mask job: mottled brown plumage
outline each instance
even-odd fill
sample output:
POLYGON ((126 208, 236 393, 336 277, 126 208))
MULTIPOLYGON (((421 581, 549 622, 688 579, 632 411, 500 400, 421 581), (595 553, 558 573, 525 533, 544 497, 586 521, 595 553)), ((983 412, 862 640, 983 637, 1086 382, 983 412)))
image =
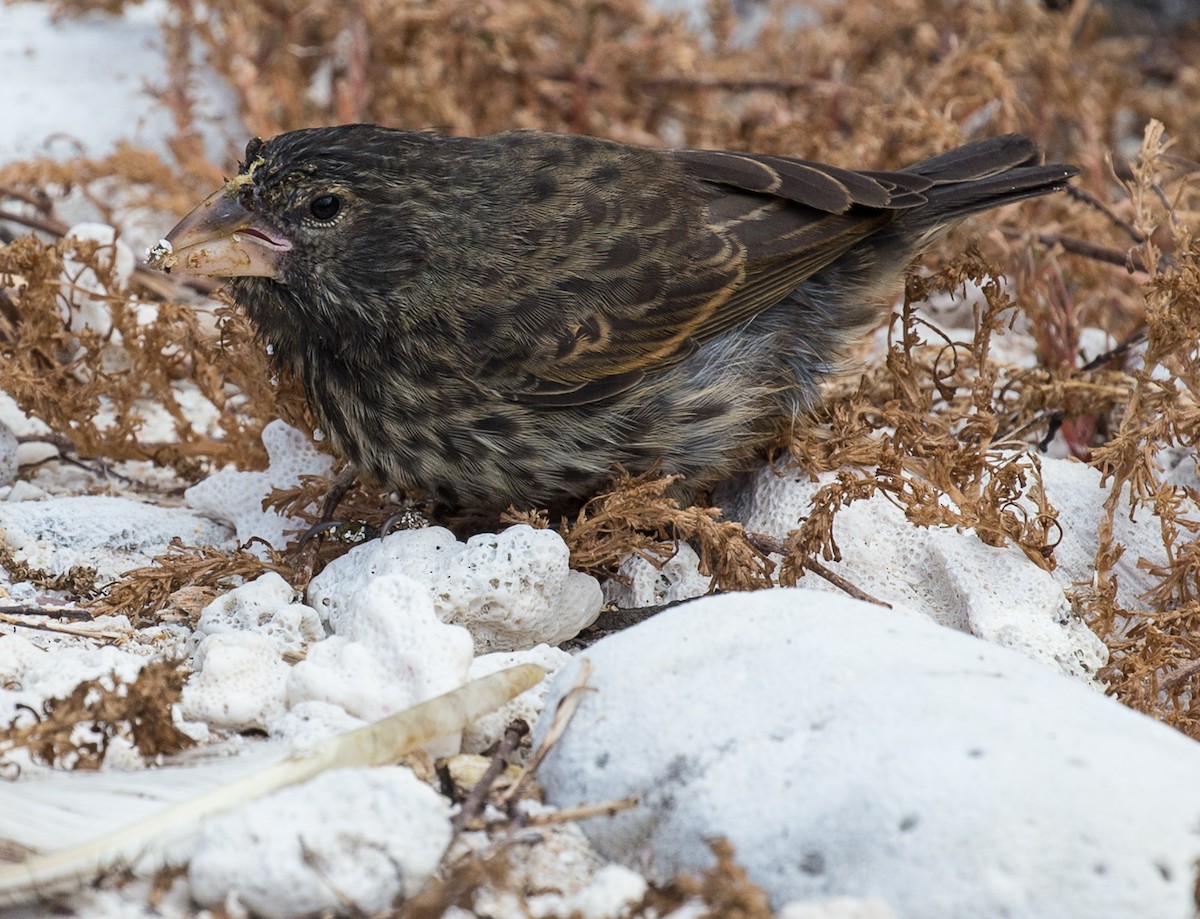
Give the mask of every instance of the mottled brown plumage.
POLYGON ((464 139, 354 125, 293 132, 250 144, 240 174, 188 216, 168 237, 176 250, 159 261, 190 272, 234 278, 232 290, 279 362, 301 378, 312 407, 337 448, 369 476, 391 486, 424 491, 456 507, 547 506, 576 502, 598 489, 618 464, 636 472, 657 462, 701 489, 744 466, 810 406, 819 377, 837 365, 847 344, 879 319, 878 296, 893 289, 921 248, 970 213, 1063 188, 1075 169, 1043 165, 1032 141, 1014 134, 962 147, 899 172, 855 172, 785 157, 708 151, 646 149, 592 138, 523 132, 464 139))

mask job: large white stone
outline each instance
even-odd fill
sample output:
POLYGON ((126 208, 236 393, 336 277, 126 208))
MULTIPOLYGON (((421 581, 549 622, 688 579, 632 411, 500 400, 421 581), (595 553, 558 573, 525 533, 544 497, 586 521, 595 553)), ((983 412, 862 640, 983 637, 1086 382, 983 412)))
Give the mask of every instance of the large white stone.
MULTIPOLYGON (((575 720, 538 772, 550 802, 561 807, 641 795, 640 807, 583 825, 599 852, 659 880, 712 865, 707 839, 724 836, 774 904, 842 897, 879 899, 901 916, 975 919, 986 916, 1191 919, 1200 835, 1200 745, 1019 654, 921 619, 823 592, 797 589, 723 595, 681 605, 583 652, 595 669, 575 720)), ((550 713, 578 675, 579 657, 557 677, 545 710, 550 713)), ((543 716, 535 735, 540 743, 548 719, 543 716)))

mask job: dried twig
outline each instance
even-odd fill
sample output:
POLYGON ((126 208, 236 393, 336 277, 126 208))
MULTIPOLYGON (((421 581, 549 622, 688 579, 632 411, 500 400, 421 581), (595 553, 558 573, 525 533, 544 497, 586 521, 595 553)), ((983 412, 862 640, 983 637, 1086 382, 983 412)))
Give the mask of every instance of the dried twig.
POLYGON ((480 813, 487 799, 488 794, 493 784, 508 766, 511 757, 529 731, 529 725, 523 720, 518 719, 509 725, 485 772, 463 801, 459 811, 452 820, 452 827, 456 835, 462 832, 480 813))
POLYGON ((130 634, 126 631, 91 629, 55 622, 40 622, 24 620, 18 615, 12 615, 4 611, 0 611, 0 623, 11 625, 23 628, 69 635, 86 638, 102 639, 112 641, 127 639, 130 634))
MULTIPOLYGON (((857 587, 843 577, 812 557, 806 557, 799 561, 801 565, 840 589, 851 597, 890 609, 892 605, 876 598, 857 587)), ((790 555, 792 551, 786 541, 759 532, 748 532, 747 537, 762 551, 769 554, 790 555)))
POLYGON ((19 604, 0 606, 0 614, 39 616, 57 619, 70 619, 90 621, 95 617, 88 609, 67 605, 31 604, 19 604))
POLYGON ((1159 690, 1163 692, 1169 691, 1182 684, 1198 673, 1200 673, 1200 660, 1193 660, 1183 665, 1176 670, 1163 676, 1159 683, 1159 690))
POLYGON ((1071 197, 1086 204, 1105 215, 1111 222, 1125 233, 1135 245, 1140 245, 1145 242, 1145 237, 1127 221, 1122 218, 1110 207, 1084 188, 1077 185, 1069 185, 1065 192, 1071 197))
POLYGON ((6 209, 0 209, 0 221, 13 223, 50 234, 59 237, 64 236, 69 228, 65 224, 50 217, 25 215, 6 209))
POLYGON ((593 804, 584 804, 536 814, 522 816, 523 823, 527 826, 544 826, 572 822, 605 816, 610 817, 625 810, 632 809, 640 804, 640 795, 632 795, 606 802, 593 804))
POLYGON ((1024 231, 1006 228, 1001 228, 1001 232, 1007 237, 1016 239, 1025 238, 1031 235, 1041 244, 1049 248, 1059 246, 1067 252, 1100 262, 1124 268, 1129 271, 1148 273, 1140 254, 1134 250, 1123 251, 1113 248, 1103 246, 1063 234, 1041 233, 1028 234, 1024 231))
POLYGON ((500 797, 500 804, 506 808, 519 799, 545 757, 566 731, 585 694, 594 691, 586 684, 594 669, 590 660, 584 658, 579 661, 579 670, 574 685, 559 701, 549 729, 540 747, 535 751, 512 784, 500 797))

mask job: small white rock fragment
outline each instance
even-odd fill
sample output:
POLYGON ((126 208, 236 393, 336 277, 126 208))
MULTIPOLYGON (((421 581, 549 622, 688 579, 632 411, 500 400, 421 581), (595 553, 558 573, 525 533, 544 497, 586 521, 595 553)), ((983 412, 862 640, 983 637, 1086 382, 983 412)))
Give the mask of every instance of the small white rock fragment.
POLYGON ((645 898, 649 885, 645 878, 636 872, 618 864, 608 864, 597 871, 589 885, 568 901, 568 909, 561 914, 571 916, 578 916, 582 919, 612 919, 628 915, 645 898))
POLYGON ((436 866, 451 838, 449 802, 402 766, 370 769, 339 769, 206 822, 187 871, 193 896, 203 905, 227 909, 231 906, 271 919, 289 919, 330 911, 368 915, 382 910, 420 890, 436 866))
POLYGON ((596 620, 603 599, 596 579, 569 569, 569 552, 558 533, 518 524, 499 534, 480 534, 461 544, 449 531, 438 526, 397 532, 355 548, 330 564, 309 587, 308 599, 326 621, 335 621, 345 600, 344 585, 362 578, 397 572, 426 585, 440 618, 469 629, 478 652, 514 650, 543 643, 557 644, 572 637, 596 620))
POLYGON ((327 635, 314 608, 296 601, 296 592, 277 572, 269 572, 215 599, 203 609, 195 626, 196 640, 215 634, 253 632, 268 640, 279 655, 300 654, 312 643, 324 639, 327 635))
POLYGON ((708 594, 713 579, 699 572, 699 557, 688 543, 678 543, 675 554, 657 565, 639 555, 633 555, 619 566, 618 577, 608 579, 603 585, 605 602, 614 603, 621 609, 633 609, 673 603, 708 594))
POLYGON ((173 253, 173 246, 169 240, 162 238, 147 251, 146 262, 148 267, 158 270, 169 271, 174 264, 173 253))
MULTIPOLYGON (((425 587, 398 573, 341 584, 345 592, 340 598, 339 615, 330 621, 336 635, 310 646, 306 657, 292 668, 286 687, 289 706, 313 699, 335 704, 354 717, 370 721, 395 713, 464 684, 472 659, 472 642, 466 630, 440 621, 425 587)), ((313 583, 327 576, 328 568, 313 583)), ((457 740, 448 751, 456 752, 457 740)))
POLYGON ((270 460, 267 471, 242 472, 231 468, 222 470, 185 491, 185 500, 189 507, 235 526, 239 543, 245 544, 256 536, 278 550, 287 547, 288 533, 305 529, 303 521, 282 516, 274 508, 264 511, 261 504, 273 489, 292 487, 299 484, 302 475, 328 475, 332 468, 332 458, 318 451, 304 434, 280 420, 273 420, 263 430, 262 439, 270 460))
POLYGON ((28 415, 10 395, 0 390, 0 420, 11 429, 19 437, 37 437, 50 433, 50 428, 45 422, 38 418, 28 415))
MULTIPOLYGON (((524 848, 520 859, 514 859, 506 876, 497 884, 484 884, 474 891, 471 916, 528 916, 549 919, 575 915, 572 905, 574 898, 583 894, 606 863, 595 853, 577 824, 559 823, 541 827, 537 844, 524 848), (538 891, 522 902, 514 891, 538 891)), ((484 833, 468 832, 457 837, 446 859, 455 861, 469 851, 484 854, 493 846, 484 833)), ((519 809, 523 817, 549 813, 554 810, 527 800, 520 803, 519 809)))
POLYGON ((43 441, 28 441, 18 445, 17 459, 20 466, 33 466, 42 464, 61 455, 57 446, 43 441))
POLYGON ((273 722, 284 713, 286 688, 289 670, 267 638, 255 633, 229 632, 207 636, 200 644, 192 663, 196 670, 184 684, 180 707, 182 718, 192 722, 201 722, 221 731, 268 730, 273 722))
POLYGON ((480 534, 469 539, 462 554, 449 563, 441 574, 440 615, 469 627, 479 650, 513 650, 541 643, 555 645, 572 638, 597 619, 602 603, 602 592, 595 578, 569 568, 569 550, 557 532, 518 524, 499 534, 480 534))

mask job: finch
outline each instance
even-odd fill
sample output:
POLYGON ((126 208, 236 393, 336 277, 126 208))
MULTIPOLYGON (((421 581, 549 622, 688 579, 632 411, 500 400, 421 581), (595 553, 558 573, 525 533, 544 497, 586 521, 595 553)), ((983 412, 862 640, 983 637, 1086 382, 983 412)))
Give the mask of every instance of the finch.
POLYGON ((899 171, 855 171, 784 156, 706 150, 645 148, 590 137, 519 131, 478 138, 441 136, 362 124, 301 130, 249 143, 239 173, 182 220, 152 253, 151 264, 193 275, 232 279, 231 291, 277 362, 301 380, 311 408, 336 449, 371 479, 392 488, 419 491, 452 508, 557 507, 577 504, 599 490, 619 466, 636 473, 658 465, 699 491, 748 466, 812 408, 821 377, 840 367, 848 347, 883 317, 884 305, 921 251, 967 215, 1064 188, 1076 168, 1045 164, 1032 140, 1012 134, 963 146, 899 171))

